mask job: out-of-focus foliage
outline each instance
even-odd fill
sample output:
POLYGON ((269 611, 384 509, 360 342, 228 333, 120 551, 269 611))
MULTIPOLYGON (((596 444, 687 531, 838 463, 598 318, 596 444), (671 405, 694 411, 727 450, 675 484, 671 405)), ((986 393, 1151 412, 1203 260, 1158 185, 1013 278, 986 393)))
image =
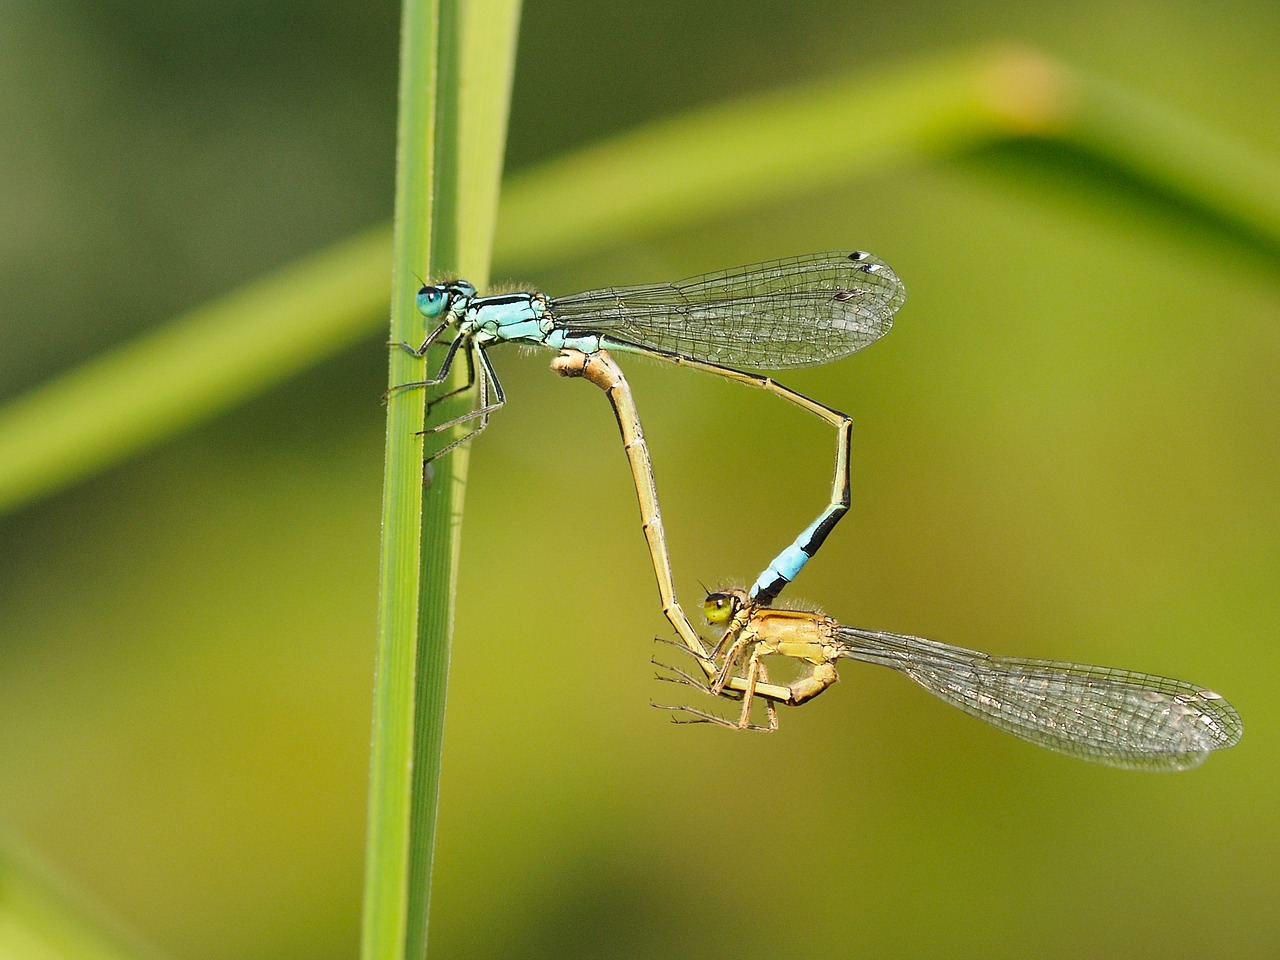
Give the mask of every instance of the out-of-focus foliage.
MULTIPOLYGON (((651 635, 664 631, 611 418, 594 391, 549 377, 544 356, 495 352, 511 402, 473 451, 447 734, 433 941, 439 956, 1124 956, 1200 947, 1225 957, 1270 956, 1277 935, 1276 630, 1280 605, 1279 287, 1274 253, 1217 232, 1120 181, 1083 187, 1072 157, 1017 143, 944 162, 912 157, 881 175, 815 189, 673 235, 647 235, 550 268, 496 262, 494 276, 556 291, 677 276, 765 257, 851 245, 876 251, 904 277, 910 296, 891 335, 859 357, 788 380, 855 416, 855 508, 793 590, 844 620, 991 650, 1108 663, 1193 679, 1226 693, 1245 716, 1244 743, 1189 775, 1120 774, 1035 751, 934 703, 900 678, 846 668, 843 683, 766 738, 670 726, 646 702, 671 694, 650 681, 651 635)), ((0 521, 0 816, 86 891, 176 957, 347 957, 358 937, 386 353, 374 338, 232 414, 112 473, 0 521)), ((0 395, 8 397, 203 300, 390 216, 397 14, 395 5, 115 3, 9 5, 0 16, 0 271, 6 292, 0 395)), ((1266 156, 1278 157, 1274 4, 923 4, 867 7, 813 0, 792 4, 648 4, 640 17, 612 4, 537 4, 525 10, 507 159, 516 171, 652 118, 799 80, 909 62, 980 41, 1015 38, 1198 118, 1266 156)), ((831 437, 779 403, 683 372, 631 363, 686 603, 704 582, 748 578, 812 516, 826 495, 831 437)), ((757 131, 761 151, 789 132, 773 125, 757 131)))

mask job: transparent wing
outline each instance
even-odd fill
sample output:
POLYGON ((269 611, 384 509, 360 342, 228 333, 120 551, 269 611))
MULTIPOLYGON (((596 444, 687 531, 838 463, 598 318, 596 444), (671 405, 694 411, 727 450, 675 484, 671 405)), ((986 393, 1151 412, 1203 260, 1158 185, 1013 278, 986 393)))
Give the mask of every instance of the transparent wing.
POLYGON ((837 631, 841 657, 888 666, 903 673, 941 699, 1001 729, 1046 748, 1112 766, 1160 770, 1181 770, 1199 765, 1211 750, 1233 746, 1242 736, 1242 723, 1235 708, 1218 694, 1182 681, 1129 671, 1048 660, 995 657, 921 638, 840 626, 837 631))
POLYGON ((627 341, 724 365, 776 369, 818 364, 851 354, 885 335, 906 295, 900 280, 884 262, 867 253, 829 252, 760 263, 697 276, 678 282, 600 289, 551 300, 551 315, 557 325, 576 333, 598 332, 627 341))

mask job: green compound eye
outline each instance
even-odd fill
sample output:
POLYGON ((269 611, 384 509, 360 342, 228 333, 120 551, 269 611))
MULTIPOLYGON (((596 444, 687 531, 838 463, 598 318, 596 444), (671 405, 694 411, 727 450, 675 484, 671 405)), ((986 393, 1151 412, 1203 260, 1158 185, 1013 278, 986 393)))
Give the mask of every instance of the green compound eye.
POLYGON ((735 606, 734 600, 730 595, 722 593, 712 593, 705 598, 703 611, 705 617, 710 624, 720 624, 728 622, 734 614, 735 606))

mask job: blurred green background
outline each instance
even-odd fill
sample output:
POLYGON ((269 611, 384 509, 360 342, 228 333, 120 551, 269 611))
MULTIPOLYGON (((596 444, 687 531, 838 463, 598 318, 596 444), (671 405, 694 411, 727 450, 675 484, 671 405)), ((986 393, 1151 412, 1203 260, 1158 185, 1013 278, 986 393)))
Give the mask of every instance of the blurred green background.
MULTIPOLYGON (((1246 720, 1243 744, 1192 773, 1166 777, 1110 771, 1039 751, 949 710, 898 676, 846 666, 842 684, 766 737, 671 725, 647 703, 673 693, 651 680, 652 635, 665 633, 612 416, 594 390, 550 377, 545 354, 494 352, 511 402, 472 452, 448 718, 432 944, 439 957, 1108 957, 1193 950, 1215 956, 1272 957, 1280 930, 1276 682, 1280 560, 1280 292, 1277 251, 1168 208, 1121 178, 1083 185, 1070 157, 1017 143, 939 162, 923 158, 677 232, 629 236, 552 270, 496 261, 493 276, 557 292, 678 276, 790 253, 861 246, 890 261, 910 293, 893 334, 855 358, 786 380, 854 415, 854 509, 792 591, 842 620, 999 652, 1107 663, 1192 679, 1227 694, 1246 720)), ((4 831, 170 956, 349 958, 358 944, 386 357, 379 334, 215 422, 0 523, 0 810, 4 831)), ((191 307, 391 215, 398 7, 394 4, 105 1, 7 4, 0 10, 0 274, 5 292, 0 398, 10 397, 191 307)), ((554 0, 524 10, 507 160, 513 172, 668 114, 799 81, 902 64, 991 40, 1016 40, 1168 104, 1274 159, 1279 9, 1273 2, 1028 4, 656 3, 629 15, 623 6, 554 0)), ((696 609, 700 584, 747 580, 814 515, 829 491, 831 433, 781 403, 707 378, 624 359, 651 441, 682 599, 696 609)), ((761 150, 788 131, 761 129, 761 150)))

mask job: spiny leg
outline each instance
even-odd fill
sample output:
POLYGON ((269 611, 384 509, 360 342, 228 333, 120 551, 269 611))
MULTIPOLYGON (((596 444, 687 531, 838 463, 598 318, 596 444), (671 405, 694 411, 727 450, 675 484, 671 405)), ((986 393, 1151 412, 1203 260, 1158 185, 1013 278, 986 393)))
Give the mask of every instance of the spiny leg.
POLYGON ((775 700, 763 696, 768 719, 768 726, 753 723, 750 718, 758 683, 768 684, 768 675, 757 648, 753 646, 745 678, 740 678, 746 688, 744 692, 730 691, 718 692, 692 675, 676 667, 653 661, 658 666, 676 675, 670 676, 658 675, 658 679, 691 685, 710 695, 742 700, 742 708, 736 721, 684 704, 672 705, 653 702, 652 706, 678 714, 686 715, 694 719, 682 719, 673 716, 673 723, 711 723, 732 729, 762 732, 777 731, 779 724, 775 700))
MULTIPOLYGON (((651 659, 650 664, 665 672, 655 673, 655 679, 664 682, 668 682, 692 686, 706 694, 713 695, 704 677, 699 677, 677 666, 665 663, 656 659, 651 659)), ((724 690, 719 696, 725 699, 740 700, 742 696, 740 692, 732 690, 724 690)))
POLYGON ((442 333, 451 325, 446 321, 436 326, 431 332, 427 334, 420 346, 416 347, 406 341, 391 341, 395 345, 418 358, 426 355, 430 347, 434 345, 442 333))
MULTIPOLYGON (((663 672, 655 674, 655 679, 694 687, 704 694, 721 698, 742 701, 743 705, 739 718, 736 722, 712 713, 685 705, 651 704, 656 708, 693 715, 696 720, 679 720, 675 722, 710 722, 731 728, 768 732, 778 729, 779 724, 775 700, 762 694, 759 688, 771 685, 763 660, 759 658, 757 649, 753 647, 752 658, 746 678, 732 678, 751 690, 750 694, 733 689, 714 690, 706 679, 694 675, 679 667, 652 658, 651 663, 663 672), (754 698, 757 694, 764 701, 769 721, 768 727, 749 722, 754 698), (754 669, 756 676, 750 675, 754 669)), ((681 643, 656 636, 654 641, 682 648, 681 643)), ((734 644, 735 650, 740 650, 740 645, 734 644)))
MULTIPOLYGON (((403 391, 437 386, 444 382, 448 375, 459 349, 463 346, 467 346, 467 355, 470 362, 470 338, 456 337, 449 344, 446 354, 435 376, 429 379, 405 382, 389 388, 383 397, 385 401, 403 391)), ((424 356, 428 347, 433 345, 439 335, 448 325, 442 324, 428 335, 421 348, 415 348, 404 342, 397 342, 395 345, 417 357, 424 356)))
MULTIPOLYGON (((697 676, 682 669, 651 658, 651 664, 676 675, 672 677, 659 675, 658 678, 671 682, 683 682, 696 687, 706 693, 710 693, 710 682, 716 673, 716 662, 713 655, 701 654, 689 649, 686 643, 681 640, 674 640, 664 637, 654 636, 654 642, 668 645, 694 657, 702 668, 704 672, 702 676, 697 676)), ((740 691, 728 690, 718 695, 735 699, 740 697, 740 691)))
MULTIPOLYGON (((745 679, 746 688, 744 692, 743 705, 738 724, 738 729, 747 729, 751 726, 750 719, 751 710, 754 702, 754 694, 758 679, 768 679, 760 660, 759 646, 753 644, 748 661, 745 679)), ((771 701, 766 701, 770 731, 777 729, 777 723, 776 709, 771 701)), ((723 669, 727 670, 731 661, 727 660, 723 669)))
MULTIPOLYGON (((723 652, 723 660, 710 687, 711 692, 718 695, 722 692, 730 678, 734 676, 733 671, 745 647, 752 642, 749 638, 737 634, 723 652)), ((743 681, 747 684, 744 692, 753 693, 755 688, 754 678, 743 681)), ((719 646, 713 654, 713 660, 718 660, 722 654, 719 646)), ((755 660, 753 648, 752 660, 755 660)))
POLYGON ((700 723, 709 723, 735 730, 745 730, 759 732, 774 732, 777 728, 776 708, 770 703, 770 726, 748 723, 744 726, 733 720, 687 705, 671 705, 652 703, 655 708, 667 710, 673 713, 672 722, 681 724, 700 723), (673 714, 687 714, 695 719, 683 719, 673 714))
POLYGON ((487 427, 490 415, 502 407, 506 401, 505 393, 486 352, 480 347, 477 351, 479 361, 478 394, 479 406, 465 414, 420 432, 425 436, 433 435, 463 423, 479 419, 479 423, 461 437, 454 440, 424 459, 424 465, 430 463, 464 443, 473 439, 487 427), (493 390, 493 403, 489 402, 490 384, 493 390))
POLYGON ((467 368, 467 373, 464 383, 458 387, 443 394, 427 401, 425 408, 426 414, 429 418, 432 408, 440 403, 453 397, 469 391, 473 388, 476 382, 476 366, 473 351, 469 349, 464 352, 467 368))

